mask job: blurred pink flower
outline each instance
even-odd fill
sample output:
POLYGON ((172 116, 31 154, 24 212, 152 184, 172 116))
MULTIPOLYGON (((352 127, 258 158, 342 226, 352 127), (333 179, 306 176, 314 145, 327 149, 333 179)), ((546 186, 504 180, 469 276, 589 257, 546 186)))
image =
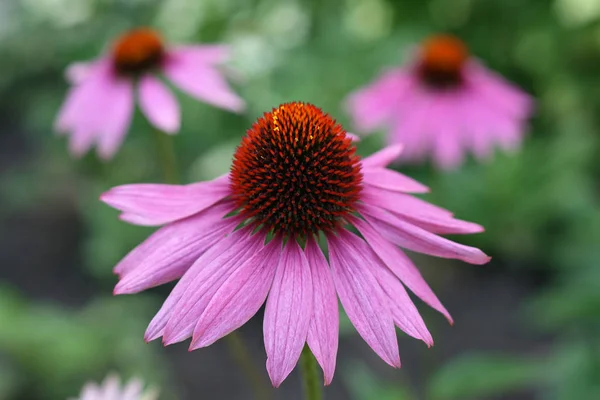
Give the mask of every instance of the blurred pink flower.
POLYGON ((520 145, 526 122, 532 111, 533 103, 531 97, 496 74, 485 68, 480 62, 469 55, 466 46, 454 36, 438 35, 427 39, 418 50, 416 56, 407 66, 386 71, 373 83, 352 93, 345 102, 358 131, 364 133, 370 132, 379 127, 386 127, 388 143, 400 143, 404 145, 403 160, 410 162, 422 161, 430 155, 438 167, 449 170, 460 165, 469 149, 480 161, 490 157, 494 146, 498 144, 506 150, 512 150, 520 145))
POLYGON ((410 193, 426 193, 428 188, 400 173, 384 168, 400 154, 401 146, 390 146, 362 160, 355 155, 355 146, 340 125, 317 107, 304 103, 288 103, 264 114, 247 132, 235 154, 230 173, 211 181, 186 185, 136 184, 115 187, 101 196, 101 200, 122 212, 121 219, 137 225, 165 225, 127 255, 114 269, 119 278, 114 294, 132 294, 175 280, 179 281, 146 331, 145 339, 149 341, 162 337, 165 346, 192 337, 190 350, 208 346, 246 323, 267 300, 263 324, 268 372, 274 386, 279 386, 295 366, 306 342, 323 369, 326 385, 331 382, 335 369, 339 329, 338 297, 359 334, 387 364, 401 367, 394 325, 430 346, 434 342, 404 286, 451 321, 450 316, 411 261, 397 246, 440 257, 458 259, 475 264, 485 264, 490 258, 478 249, 455 243, 437 235, 474 233, 484 231, 480 225, 455 219, 451 213, 414 197, 410 193), (316 243, 321 233, 328 241, 329 262, 316 243), (355 226, 362 237, 345 229, 349 225, 355 226))
POLYGON ((110 159, 121 145, 133 115, 135 92, 136 88, 140 109, 152 125, 169 134, 177 133, 180 127, 180 109, 176 98, 168 88, 157 76, 160 72, 183 91, 198 99, 219 107, 236 112, 242 111, 246 105, 230 88, 216 66, 229 58, 229 49, 223 45, 199 45, 171 47, 165 45, 158 33, 148 28, 139 28, 126 33, 115 42, 109 54, 89 63, 74 63, 67 70, 67 78, 72 85, 55 123, 55 130, 70 135, 70 151, 75 156, 83 156, 95 143, 101 159, 110 159))
POLYGON ((119 378, 114 375, 109 375, 100 386, 94 383, 87 383, 83 388, 79 397, 71 400, 156 400, 158 396, 157 392, 154 390, 143 391, 143 385, 141 381, 137 379, 133 379, 123 387, 121 386, 119 378))

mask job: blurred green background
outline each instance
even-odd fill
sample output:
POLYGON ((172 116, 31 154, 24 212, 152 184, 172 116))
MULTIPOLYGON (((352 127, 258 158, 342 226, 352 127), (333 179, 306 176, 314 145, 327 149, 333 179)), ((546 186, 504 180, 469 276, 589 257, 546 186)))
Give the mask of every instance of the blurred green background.
MULTIPOLYGON (((251 390, 222 343, 188 354, 186 343, 163 349, 160 343, 145 344, 142 339, 145 327, 168 293, 170 285, 135 296, 111 297, 116 278, 110 271, 118 260, 152 231, 118 222, 117 213, 98 201, 99 193, 120 183, 160 181, 161 175, 148 123, 137 114, 124 146, 112 163, 100 163, 93 153, 78 161, 68 157, 65 139, 54 136, 51 125, 68 87, 62 74, 69 62, 94 58, 115 36, 132 27, 148 25, 159 29, 170 42, 227 42, 234 48, 232 83, 250 107, 241 117, 201 104, 178 92, 183 114, 182 130, 175 141, 185 181, 209 179, 228 170, 232 151, 247 127, 263 112, 285 101, 301 100, 317 104, 352 130, 341 103, 348 92, 372 80, 383 68, 402 63, 406 50, 430 33, 451 32, 463 38, 477 57, 536 97, 537 108, 522 150, 514 154, 499 154, 483 165, 471 160, 459 170, 449 173, 435 172, 429 165, 401 169, 432 187, 426 199, 454 211, 458 217, 485 225, 486 233, 457 239, 479 247, 494 258, 490 264, 477 267, 419 256, 414 259, 456 320, 452 328, 438 315, 418 304, 437 344, 432 349, 400 335, 402 370, 393 370, 380 362, 346 322, 343 326, 336 378, 326 393, 328 399, 383 400, 521 399, 600 400, 600 0, 165 0, 0 0, 0 399, 62 399, 76 395, 87 380, 100 380, 111 370, 126 378, 137 376, 160 388, 163 399, 252 399, 251 390)), ((260 373, 265 376, 260 316, 242 329, 260 373)), ((301 399, 300 382, 295 373, 272 396, 281 399, 301 399)), ((370 154, 384 143, 380 132, 359 144, 359 153, 370 154)))

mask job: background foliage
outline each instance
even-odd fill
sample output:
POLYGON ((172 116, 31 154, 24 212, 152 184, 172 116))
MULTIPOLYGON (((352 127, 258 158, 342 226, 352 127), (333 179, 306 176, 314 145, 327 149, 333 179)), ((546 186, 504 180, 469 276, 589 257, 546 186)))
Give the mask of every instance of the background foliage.
MULTIPOLYGON (((346 324, 340 354, 338 377, 330 392, 331 398, 376 399, 599 399, 600 393, 600 208, 598 186, 600 174, 600 2, 593 0, 305 0, 21 0, 0 0, 0 372, 0 399, 63 399, 76 394, 87 379, 100 379, 112 369, 126 377, 137 375, 162 388, 163 398, 198 398, 169 369, 170 351, 141 341, 145 326, 168 291, 161 289, 131 298, 110 298, 113 265, 151 231, 120 223, 115 212, 97 201, 98 195, 109 187, 128 182, 158 181, 161 177, 147 123, 137 115, 125 145, 112 164, 101 164, 93 154, 74 161, 66 154, 66 143, 52 134, 52 122, 67 90, 62 71, 72 61, 92 58, 123 30, 140 25, 154 25, 172 42, 228 42, 236 55, 229 66, 235 87, 249 103, 248 113, 239 117, 199 103, 179 93, 183 114, 182 130, 175 140, 186 182, 211 178, 229 169, 230 156, 243 132, 259 114, 284 101, 300 100, 316 103, 351 129, 341 102, 348 92, 371 80, 382 68, 401 63, 407 50, 428 34, 445 30, 463 37, 475 55, 537 98, 537 110, 521 152, 497 155, 483 166, 471 160, 458 171, 440 174, 427 165, 402 169, 433 188, 427 199, 486 227, 486 233, 459 240, 480 247, 495 258, 490 265, 477 268, 419 258, 419 264, 457 317, 452 334, 433 314, 423 311, 438 345, 414 354, 417 343, 401 339, 401 352, 408 352, 402 373, 386 370, 370 356, 346 324), (485 310, 473 320, 466 311, 476 301, 485 310), (464 291, 465 287, 499 287, 496 291, 464 291), (516 304, 501 300, 518 292, 516 304), (508 329, 516 334, 499 341, 508 329)), ((358 145, 364 155, 382 146, 381 135, 373 135, 358 145)), ((226 387, 235 370, 223 371, 216 385, 226 387)), ((257 368, 263 368, 264 353, 257 341, 257 368)))

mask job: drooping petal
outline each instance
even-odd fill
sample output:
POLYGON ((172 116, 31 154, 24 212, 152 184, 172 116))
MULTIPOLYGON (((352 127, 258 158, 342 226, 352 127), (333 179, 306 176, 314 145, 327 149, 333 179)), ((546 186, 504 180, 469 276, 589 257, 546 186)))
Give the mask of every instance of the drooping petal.
POLYGON ((107 160, 113 157, 122 143, 132 118, 134 107, 134 102, 133 85, 130 80, 122 78, 117 78, 108 86, 103 89, 110 93, 111 99, 110 105, 104 110, 103 115, 105 119, 98 136, 98 144, 97 151, 100 158, 107 160))
POLYGON ((370 205, 364 204, 360 204, 359 211, 372 226, 382 233, 382 235, 401 247, 418 252, 444 258, 459 259, 472 264, 485 264, 491 259, 480 250, 476 248, 459 244, 436 235, 400 219, 391 214, 370 205))
POLYGON ((349 318, 361 336, 378 355, 388 364, 395 367, 400 367, 400 361, 394 323, 386 296, 381 287, 375 275, 373 264, 378 262, 378 258, 363 240, 343 229, 338 232, 339 238, 332 235, 327 236, 329 248, 331 270, 335 286, 341 302, 349 318))
POLYGON ((436 118, 439 126, 435 128, 436 134, 436 139, 433 144, 432 148, 434 161, 439 168, 445 170, 451 170, 456 168, 463 162, 466 146, 463 139, 463 133, 464 129, 460 115, 460 107, 461 101, 459 95, 452 93, 448 93, 440 96, 437 106, 436 116, 431 118, 436 118))
POLYGON ((390 309, 395 323, 400 329, 409 335, 426 343, 429 347, 433 345, 433 340, 420 314, 399 279, 386 267, 381 263, 377 263, 378 268, 376 276, 384 292, 389 298, 390 309))
POLYGON ((234 272, 228 278, 216 292, 206 307, 195 327, 190 350, 208 346, 246 323, 251 317, 255 315, 266 299, 272 284, 282 251, 282 240, 278 236, 262 249, 247 260, 234 272))
POLYGON ((481 225, 466 221, 456 219, 447 211, 417 198, 397 193, 391 193, 375 188, 365 187, 361 194, 363 202, 375 206, 382 208, 392 213, 397 217, 419 227, 436 234, 467 234, 483 232, 484 228, 481 225))
POLYGON ((352 218, 351 222, 359 231, 373 250, 390 270, 417 296, 427 304, 445 316, 452 325, 453 321, 452 318, 446 309, 439 300, 410 259, 399 249, 393 244, 380 235, 373 227, 363 220, 356 218, 352 218))
POLYGON ((314 290, 313 299, 313 311, 307 337, 307 343, 322 369, 324 376, 324 384, 329 385, 332 381, 335 370, 338 345, 339 325, 339 313, 336 292, 327 261, 314 238, 310 236, 307 241, 305 252, 311 272, 314 290))
POLYGON ((490 70, 480 63, 473 61, 467 65, 467 76, 470 84, 470 88, 478 94, 480 99, 492 107, 496 108, 510 116, 519 119, 526 119, 532 112, 534 103, 532 97, 511 83, 507 81, 500 75, 490 70))
POLYGON ((89 69, 87 78, 70 89, 68 94, 55 122, 55 130, 60 133, 70 134, 69 143, 69 152, 75 157, 81 157, 92 147, 103 132, 103 127, 107 121, 106 110, 111 106, 112 98, 112 89, 115 79, 110 70, 106 60, 99 60, 94 63, 94 67, 89 69))
POLYGON ((392 125, 392 130, 388 137, 388 144, 399 143, 404 146, 400 159, 411 162, 419 161, 423 158, 430 147, 430 143, 434 134, 431 125, 434 121, 431 112, 436 102, 436 98, 429 93, 419 88, 414 88, 406 103, 402 105, 394 119, 392 125))
POLYGON ((424 193, 429 192, 429 188, 426 186, 409 177, 393 170, 382 168, 365 168, 362 170, 363 176, 363 182, 366 184, 388 190, 409 193, 424 193))
POLYGON ((363 202, 380 207, 395 213, 403 215, 436 217, 441 219, 446 218, 452 218, 453 214, 449 211, 420 199, 413 196, 401 193, 384 190, 380 188, 369 185, 365 185, 361 193, 361 198, 363 202))
POLYGON ((78 128, 82 129, 81 122, 87 127, 96 121, 89 121, 102 113, 93 106, 98 103, 102 108, 108 100, 105 101, 105 93, 101 90, 106 80, 111 78, 108 76, 109 70, 106 68, 107 60, 99 60, 94 62, 94 66, 87 69, 85 80, 78 81, 77 83, 86 83, 79 85, 74 85, 69 91, 55 121, 54 129, 59 132, 66 133, 78 128))
POLYGON ((394 144, 386 147, 380 150, 361 160, 362 168, 374 168, 385 167, 397 159, 401 154, 403 149, 403 145, 399 144, 394 144))
POLYGON ((397 69, 384 72, 378 80, 368 86, 360 89, 350 95, 347 101, 347 108, 358 130, 366 133, 375 129, 388 122, 395 110, 398 102, 404 91, 408 86, 412 85, 412 80, 406 72, 402 70, 397 69))
POLYGON ((115 272, 120 275, 120 280, 114 290, 114 294, 130 294, 139 292, 180 278, 203 253, 231 233, 240 222, 239 218, 233 217, 224 219, 223 216, 230 212, 230 207, 219 205, 206 210, 201 213, 173 223, 161 228, 129 253, 115 268, 115 272))
MULTIPOLYGON (((212 296, 211 290, 215 281, 220 281, 224 279, 223 275, 229 276, 233 268, 240 264, 235 263, 238 257, 260 247, 260 238, 256 236, 249 236, 248 229, 239 229, 206 251, 186 272, 176 285, 165 301, 163 305, 151 322, 145 334, 145 341, 151 341, 165 334, 165 328, 171 317, 178 313, 184 303, 180 301, 186 296, 193 296, 196 290, 196 297, 203 297, 206 305, 212 296)), ((189 337, 192 333, 197 318, 189 321, 189 337)), ((203 311, 203 306, 198 315, 203 311)))
POLYGON ((139 100, 141 109, 151 123, 160 130, 166 133, 178 133, 180 126, 180 112, 179 105, 175 97, 169 89, 158 79, 151 74, 146 74, 139 80, 139 100))
POLYGON ((245 104, 243 100, 231 89, 221 73, 213 67, 205 67, 200 65, 185 58, 174 58, 164 66, 164 74, 177 86, 185 92, 198 99, 219 107, 235 112, 240 112, 244 110, 245 104))
POLYGON ((192 336, 195 326, 206 307, 222 284, 236 271, 240 268, 244 261, 262 247, 266 236, 262 232, 251 236, 248 229, 244 228, 238 236, 236 231, 212 249, 220 247, 221 251, 213 258, 208 257, 203 260, 203 256, 195 263, 202 264, 202 270, 195 272, 192 281, 181 295, 165 327, 163 338, 163 344, 168 345, 182 341, 192 336), (228 246, 225 250, 220 245, 227 242, 228 246), (227 240, 236 236, 235 241, 227 240))
POLYGON ((289 240, 284 247, 267 302, 265 310, 263 329, 264 339, 267 356, 267 370, 274 387, 278 387, 294 368, 299 358, 306 340, 313 307, 313 286, 311 278, 311 274, 306 256, 295 240, 289 240))
POLYGON ((92 126, 84 125, 76 127, 70 135, 68 148, 71 155, 76 158, 80 158, 88 152, 94 144, 97 135, 92 126))
POLYGON ((68 66, 65 72, 65 77, 67 81, 71 84, 76 85, 81 83, 85 81, 93 72, 95 66, 96 66, 94 61, 90 62, 74 62, 68 66))
POLYGON ((155 184, 133 184, 117 186, 102 194, 100 200, 128 215, 127 221, 134 224, 151 226, 164 224, 196 214, 222 200, 230 194, 229 177, 225 175, 212 181, 183 185, 155 184))

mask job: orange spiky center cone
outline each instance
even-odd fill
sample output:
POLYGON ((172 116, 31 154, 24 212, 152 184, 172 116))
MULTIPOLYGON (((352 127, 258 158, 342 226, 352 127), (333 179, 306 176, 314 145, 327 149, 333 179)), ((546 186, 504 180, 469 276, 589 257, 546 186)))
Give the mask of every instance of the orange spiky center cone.
POLYGON ((335 229, 346 216, 354 212, 362 186, 362 176, 358 157, 355 153, 355 147, 340 124, 314 105, 298 102, 283 104, 260 117, 247 132, 236 151, 231 171, 231 189, 241 213, 256 224, 276 233, 297 237, 335 229))

